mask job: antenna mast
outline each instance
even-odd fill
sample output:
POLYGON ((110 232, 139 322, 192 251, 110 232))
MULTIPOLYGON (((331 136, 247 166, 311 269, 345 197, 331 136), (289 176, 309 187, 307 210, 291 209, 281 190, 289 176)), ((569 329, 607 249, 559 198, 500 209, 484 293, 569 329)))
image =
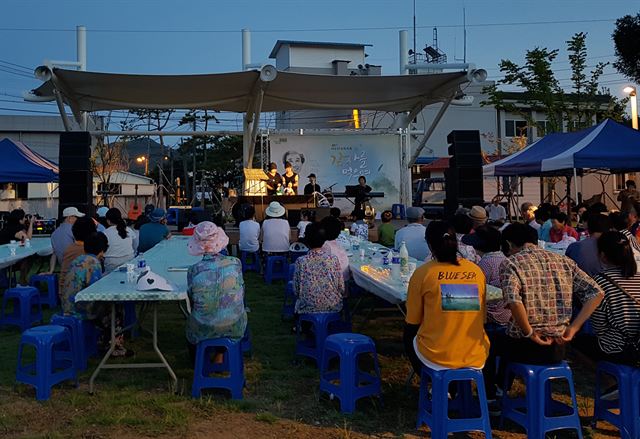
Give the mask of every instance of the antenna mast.
POLYGON ((466 20, 466 8, 463 7, 463 62, 466 63, 466 58, 467 58, 466 54, 467 50, 467 41, 466 20))
POLYGON ((417 52, 416 35, 416 0, 413 0, 413 63, 416 64, 417 62, 417 57, 416 50, 417 52))

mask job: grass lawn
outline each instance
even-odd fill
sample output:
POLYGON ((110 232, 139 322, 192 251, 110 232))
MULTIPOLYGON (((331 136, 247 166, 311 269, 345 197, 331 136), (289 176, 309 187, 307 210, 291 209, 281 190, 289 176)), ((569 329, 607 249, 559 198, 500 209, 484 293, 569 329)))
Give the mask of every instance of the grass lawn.
MULTIPOLYGON (((291 333, 291 323, 281 321, 280 314, 284 286, 281 281, 267 287, 260 277, 252 273, 245 276, 250 329, 252 334, 253 355, 245 361, 246 388, 243 401, 232 401, 217 393, 194 401, 190 396, 192 371, 188 363, 184 335, 184 319, 176 303, 161 305, 159 317, 159 341, 161 349, 179 378, 177 394, 169 393, 169 379, 165 370, 103 370, 96 381, 96 394, 88 395, 88 379, 97 362, 92 359, 88 371, 80 376, 80 389, 68 383, 54 387, 51 399, 43 403, 35 402, 35 391, 28 386, 16 385, 14 379, 19 333, 13 329, 0 331, 0 438, 29 437, 76 437, 80 438, 135 437, 336 437, 349 438, 369 435, 389 437, 426 436, 426 430, 415 431, 418 385, 406 388, 405 381, 410 369, 401 342, 403 322, 397 310, 377 312, 366 323, 362 316, 354 318, 354 331, 374 337, 382 369, 384 407, 375 400, 360 400, 355 415, 345 416, 340 413, 337 399, 332 401, 325 395, 319 398, 317 368, 309 361, 296 362, 293 354, 295 337, 291 333)), ((609 426, 604 430, 590 430, 589 423, 592 408, 593 370, 578 367, 576 361, 573 366, 585 437, 619 437, 618 432, 609 426)), ((127 341, 127 346, 135 350, 137 362, 154 361, 149 335, 143 332, 141 337, 127 341)), ((494 438, 524 438, 523 430, 507 423, 507 430, 494 430, 494 438)), ((549 437, 577 437, 574 433, 560 432, 549 437)), ((151 318, 142 323, 150 326, 151 318)))

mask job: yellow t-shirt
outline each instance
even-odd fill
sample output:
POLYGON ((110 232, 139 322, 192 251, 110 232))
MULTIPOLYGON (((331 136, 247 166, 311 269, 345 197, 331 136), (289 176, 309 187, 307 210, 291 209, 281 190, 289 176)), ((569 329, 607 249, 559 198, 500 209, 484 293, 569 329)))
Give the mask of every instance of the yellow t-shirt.
POLYGON ((429 361, 448 368, 474 367, 479 368, 483 366, 489 353, 489 341, 484 329, 486 311, 485 293, 486 283, 484 274, 479 267, 465 259, 459 259, 459 265, 431 261, 418 268, 411 277, 408 290, 406 323, 420 325, 417 335, 417 345, 420 352, 429 361))

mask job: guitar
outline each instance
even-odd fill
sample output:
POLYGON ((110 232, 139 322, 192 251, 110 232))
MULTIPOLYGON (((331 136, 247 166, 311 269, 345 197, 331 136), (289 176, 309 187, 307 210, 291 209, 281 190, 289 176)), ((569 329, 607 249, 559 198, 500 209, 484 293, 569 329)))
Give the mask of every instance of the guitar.
POLYGON ((138 185, 135 185, 135 196, 134 201, 131 205, 129 210, 127 216, 129 220, 134 221, 141 215, 142 211, 140 206, 138 203, 138 185))

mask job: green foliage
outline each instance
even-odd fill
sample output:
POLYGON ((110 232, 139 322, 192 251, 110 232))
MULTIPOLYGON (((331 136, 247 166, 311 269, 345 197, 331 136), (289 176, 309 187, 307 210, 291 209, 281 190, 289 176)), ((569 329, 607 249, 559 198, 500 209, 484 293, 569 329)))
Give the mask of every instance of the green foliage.
POLYGON ((546 132, 562 132, 565 124, 570 131, 582 129, 592 125, 594 119, 599 120, 609 117, 618 120, 623 120, 625 102, 610 95, 608 89, 599 89, 599 80, 608 63, 598 63, 591 71, 587 73, 587 60, 586 33, 581 32, 575 34, 567 43, 568 58, 571 69, 571 91, 567 94, 553 72, 552 63, 558 58, 559 50, 537 47, 526 52, 524 65, 520 65, 510 60, 502 60, 498 66, 505 77, 483 90, 489 97, 481 105, 493 105, 496 109, 519 114, 527 121, 528 125, 542 129, 531 114, 531 110, 544 112, 546 121, 546 132), (518 100, 509 100, 506 93, 498 88, 501 85, 517 86, 524 91, 518 100))
POLYGON ((635 16, 628 15, 621 18, 616 21, 616 27, 612 36, 615 47, 616 61, 613 66, 622 74, 636 83, 640 83, 640 44, 637 43, 640 41, 640 13, 635 16))

